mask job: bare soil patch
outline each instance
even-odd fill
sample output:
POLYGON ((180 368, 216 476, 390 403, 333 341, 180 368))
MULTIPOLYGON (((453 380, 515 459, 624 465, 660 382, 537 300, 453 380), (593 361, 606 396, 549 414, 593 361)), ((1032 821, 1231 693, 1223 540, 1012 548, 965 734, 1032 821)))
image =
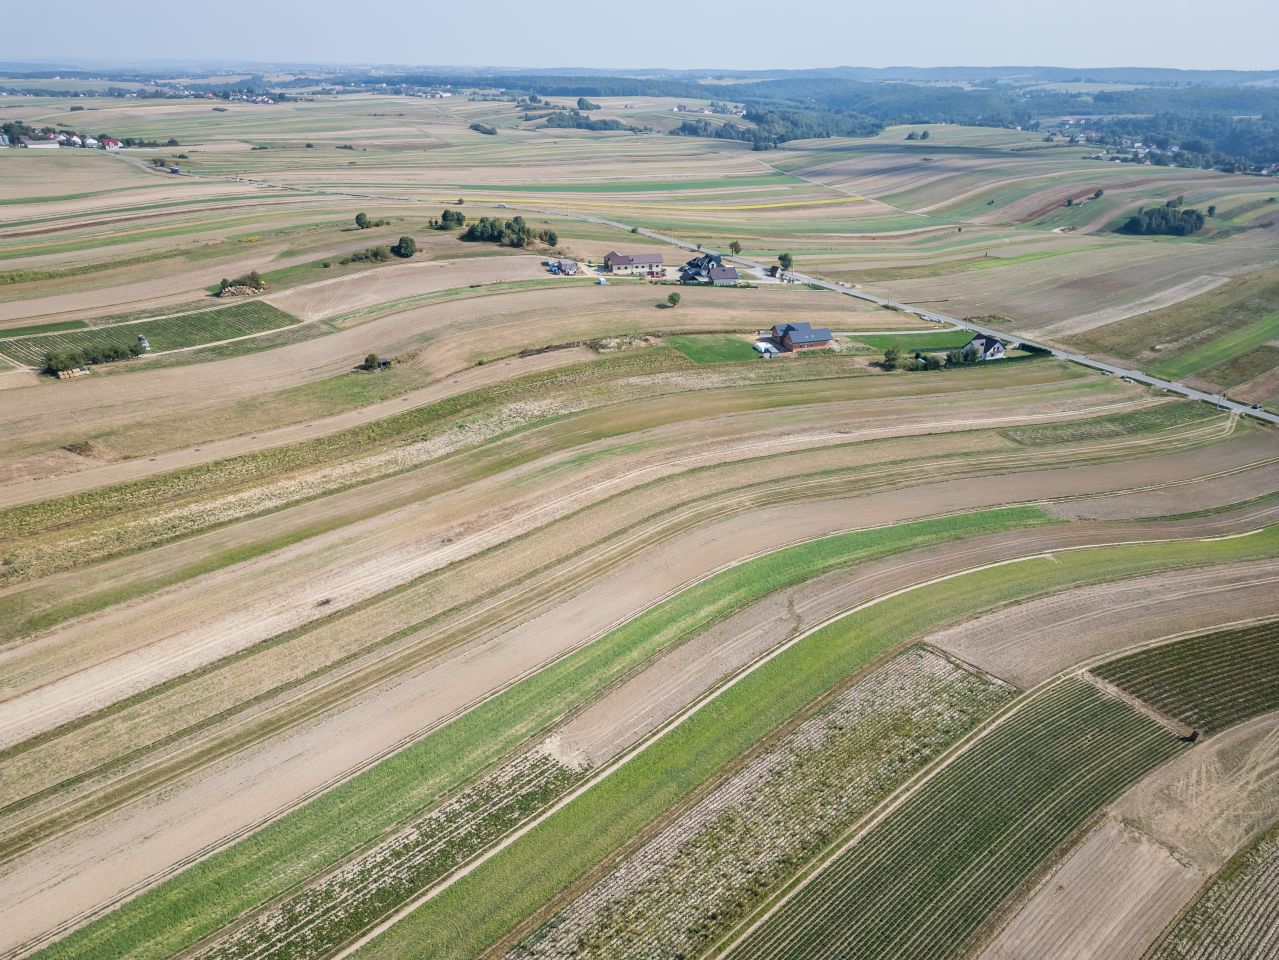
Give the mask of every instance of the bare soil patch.
POLYGON ((1073 664, 1174 632, 1217 625, 1279 611, 1274 598, 1279 589, 1279 561, 1266 561, 1239 568, 1218 568, 1178 572, 1083 588, 992 613, 930 636, 928 642, 1022 688, 1030 688, 1073 664))

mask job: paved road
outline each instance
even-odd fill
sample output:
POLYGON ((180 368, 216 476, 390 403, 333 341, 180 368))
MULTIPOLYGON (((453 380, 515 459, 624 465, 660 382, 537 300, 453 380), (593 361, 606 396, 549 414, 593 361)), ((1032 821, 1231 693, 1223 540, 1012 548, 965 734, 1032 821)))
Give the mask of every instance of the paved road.
MULTIPOLYGON (((1257 410, 1219 395, 1206 393, 1177 382, 1164 381, 1139 371, 1120 367, 1083 355, 1071 353, 1052 346, 1019 337, 1021 343, 1051 353, 1054 357, 1181 395, 1192 399, 1210 403, 1221 409, 1273 424, 1279 424, 1279 415, 1263 410, 1257 410)), ((937 323, 946 324, 1005 340, 1010 339, 1008 333, 934 311, 890 300, 815 277, 794 272, 797 281, 886 307, 891 307, 937 323)), ((638 228, 640 235, 692 251, 719 253, 652 230, 638 228)), ((560 210, 538 210, 541 212, 570 217, 627 230, 632 229, 628 225, 595 216, 560 210)), ((755 269, 763 269, 765 265, 743 257, 723 254, 727 260, 755 269)))

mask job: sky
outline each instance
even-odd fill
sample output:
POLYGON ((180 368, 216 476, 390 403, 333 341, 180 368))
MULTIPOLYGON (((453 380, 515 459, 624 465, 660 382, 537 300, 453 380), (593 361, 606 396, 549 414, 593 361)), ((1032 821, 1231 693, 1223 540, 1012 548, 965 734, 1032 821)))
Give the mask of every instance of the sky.
POLYGON ((1279 53, 1273 39, 1279 24, 1279 3, 1271 0, 885 0, 875 2, 748 0, 686 3, 606 0, 580 4, 505 0, 225 0, 209 6, 152 0, 14 0, 5 15, 6 59, 74 61, 214 60, 372 64, 627 68, 643 67, 769 69, 856 66, 1022 65, 1178 67, 1192 69, 1279 69, 1279 53))

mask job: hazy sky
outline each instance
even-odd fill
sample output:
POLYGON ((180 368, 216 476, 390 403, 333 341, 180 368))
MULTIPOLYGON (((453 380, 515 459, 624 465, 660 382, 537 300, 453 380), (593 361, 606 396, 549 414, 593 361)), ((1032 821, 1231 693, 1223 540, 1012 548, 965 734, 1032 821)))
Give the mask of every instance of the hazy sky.
POLYGON ((792 68, 824 66, 959 65, 1159 66, 1193 68, 1279 69, 1274 39, 1279 23, 1276 0, 882 0, 875 2, 748 0, 729 2, 606 0, 582 3, 491 0, 225 0, 208 6, 158 0, 10 0, 4 18, 5 58, 123 60, 188 59, 526 66, 792 68))

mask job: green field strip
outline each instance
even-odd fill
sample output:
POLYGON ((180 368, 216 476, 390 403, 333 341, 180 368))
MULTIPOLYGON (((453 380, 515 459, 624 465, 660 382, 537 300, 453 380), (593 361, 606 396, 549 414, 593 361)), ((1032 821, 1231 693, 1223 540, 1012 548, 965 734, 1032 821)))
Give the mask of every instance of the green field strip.
MULTIPOLYGON (((459 959, 479 953, 547 903, 806 704, 897 645, 923 633, 994 608, 1072 586, 1133 576, 1141 572, 1272 554, 1279 545, 1279 526, 1260 534, 1220 541, 1199 540, 1089 548, 975 571, 871 605, 803 638, 715 697, 691 717, 651 743, 641 753, 382 934, 359 952, 361 958, 397 958, 409 955, 459 959)), ((1124 722, 1134 719, 1142 732, 1157 731, 1174 751, 1179 742, 1161 726, 1113 700, 1124 722)), ((1149 743, 1119 780, 1107 782, 1106 790, 1117 789, 1150 767, 1149 743)), ((1083 822, 1070 819, 1064 836, 1050 844, 1044 856, 1083 822)), ((1011 892, 1039 862, 1035 859, 1012 882, 1011 892)), ((1086 819, 1095 806, 1072 812, 1086 819)))
POLYGON ((908 352, 917 350, 924 351, 946 350, 964 346, 975 336, 970 330, 958 329, 937 331, 933 329, 916 334, 857 334, 850 338, 873 349, 882 351, 892 347, 908 352))
POLYGON ((1179 380, 1203 370, 1228 361, 1273 340, 1279 339, 1279 312, 1275 312, 1251 324, 1226 334, 1181 355, 1151 366, 1148 372, 1155 376, 1168 380, 1179 380))
POLYGON ((1206 422, 1219 415, 1218 411, 1195 401, 1175 400, 1170 402, 1126 413, 1091 419, 1007 428, 1000 431, 1002 435, 1016 443, 1027 446, 1088 441, 1100 438, 1153 432, 1206 422))
POLYGON ((947 765, 856 842, 821 867, 816 876, 730 952, 731 957, 795 960, 840 956, 866 959, 959 957, 983 923, 1101 808, 1127 786, 1184 748, 1175 735, 1128 704, 1105 695, 1081 678, 1071 676, 1042 692, 947 765))
POLYGON ((1200 895, 1192 907, 1166 935, 1162 942, 1148 955, 1154 960, 1252 960, 1275 956, 1279 949, 1279 823, 1246 850, 1235 856, 1200 895))
POLYGON ((553 194, 562 193, 654 193, 730 189, 740 187, 783 186, 813 187, 809 182, 781 173, 773 175, 640 181, 566 182, 561 183, 456 185, 458 191, 480 191, 553 194))
POLYGON ((742 563, 672 597, 578 651, 572 653, 250 837, 200 863, 39 954, 43 957, 166 957, 234 919, 238 914, 280 893, 410 818, 420 816, 446 792, 456 789, 597 690, 622 677, 657 652, 718 621, 742 605, 824 571, 952 539, 1051 522, 1038 508, 1016 508, 850 533, 817 540, 742 563))
POLYGON ((705 334, 667 336, 666 344, 698 364, 709 364, 746 361, 760 358, 760 354, 754 350, 751 344, 738 337, 705 334))
POLYGON ((299 323, 298 319, 262 301, 249 301, 222 308, 177 316, 95 328, 70 330, 34 336, 0 339, 0 354, 31 366, 41 366, 49 352, 70 352, 103 348, 109 345, 129 347, 137 343, 139 336, 145 336, 155 352, 183 349, 275 330, 299 323))
POLYGON ((21 327, 0 328, 0 345, 6 340, 27 336, 88 328, 89 324, 81 320, 67 320, 21 327))
POLYGON ((1193 727, 1211 734, 1253 717, 1279 709, 1279 620, 1249 627, 1186 638, 1106 663, 1092 670, 1095 674, 1193 727))

